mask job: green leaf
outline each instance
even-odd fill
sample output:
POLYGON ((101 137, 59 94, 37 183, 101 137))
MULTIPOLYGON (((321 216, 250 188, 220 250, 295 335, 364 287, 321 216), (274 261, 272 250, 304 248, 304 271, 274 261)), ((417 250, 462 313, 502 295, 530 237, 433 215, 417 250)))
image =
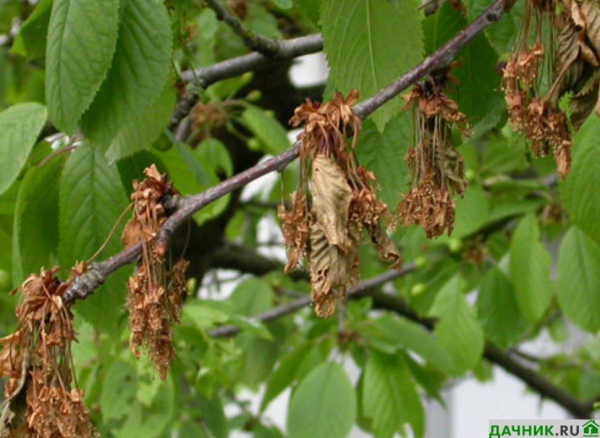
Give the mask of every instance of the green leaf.
POLYGON ((228 177, 232 177, 234 170, 233 163, 228 150, 220 140, 213 138, 209 138, 202 141, 194 151, 197 158, 209 168, 213 169, 216 175, 223 174, 228 177))
MULTIPOLYGON (((475 126, 493 111, 500 112, 505 111, 505 106, 501 105, 503 98, 500 85, 500 76, 496 70, 496 66, 498 59, 497 55, 491 47, 484 35, 478 35, 460 51, 456 59, 460 64, 451 72, 459 81, 459 85, 449 94, 457 101, 460 111, 466 115, 471 125, 475 126)), ((425 37, 427 53, 431 53, 441 47, 450 39, 459 33, 468 24, 460 12, 447 3, 444 3, 437 12, 424 21, 425 37)), ((490 129, 495 125, 491 124, 490 129)))
POLYGON ((364 379, 362 403, 365 416, 372 418, 372 428, 376 437, 392 437, 397 433, 404 435, 404 425, 409 423, 416 437, 423 437, 425 430, 425 420, 423 407, 419 396, 411 379, 405 362, 400 355, 390 355, 373 350, 367 362, 364 379))
MULTIPOLYGON (((345 95, 354 89, 359 90, 361 100, 372 96, 415 65, 422 59, 423 41, 421 26, 421 13, 418 9, 419 2, 415 0, 402 1, 397 8, 382 0, 332 0, 324 3, 320 19, 322 27, 325 51, 330 68, 329 83, 345 95)), ((372 117, 378 129, 382 132, 386 123, 402 109, 402 99, 394 99, 374 113, 372 117)))
POLYGON ((298 370, 302 362, 313 346, 311 343, 305 343, 293 349, 290 353, 281 358, 280 363, 276 370, 269 376, 266 386, 265 394, 261 403, 260 411, 263 412, 271 402, 295 381, 298 370))
POLYGON ((226 313, 197 300, 193 300, 185 305, 183 309, 183 320, 184 324, 191 323, 195 325, 199 330, 203 332, 219 324, 226 323, 229 319, 229 315, 226 313))
POLYGON ((292 0, 270 0, 271 3, 282 9, 288 9, 292 7, 293 5, 292 0))
MULTIPOLYGON (((112 61, 117 41, 120 0, 54 0, 48 33, 46 57, 46 97, 50 118, 59 129, 71 134, 75 129, 83 113, 88 109, 106 76, 112 61)), ((153 52, 147 52, 148 57, 153 52)))
POLYGON ((31 273, 38 273, 42 267, 50 270, 56 263, 59 230, 58 217, 59 180, 64 162, 64 157, 57 157, 41 167, 33 167, 27 173, 20 186, 15 211, 13 231, 13 284, 19 284, 31 273))
MULTIPOLYGON (((62 175, 60 185, 60 231, 59 260, 64 269, 68 269, 78 261, 87 260, 100 248, 108 237, 113 227, 127 206, 128 202, 117 168, 109 165, 101 151, 83 143, 69 156, 62 175)), ((78 304, 77 311, 96 328, 114 334, 118 328, 122 307, 115 303, 123 303, 127 276, 127 270, 121 270, 106 279, 106 283, 88 299, 78 304)), ((124 219, 102 252, 102 258, 106 258, 122 250, 120 237, 125 221, 124 219)))
POLYGON ((483 331, 477 320, 474 309, 470 306, 462 292, 462 279, 458 274, 451 278, 438 294, 429 314, 440 318, 435 328, 434 332, 440 344, 444 347, 451 357, 454 366, 452 374, 459 375, 474 367, 479 363, 484 347, 484 336, 483 331))
POLYGON ((110 163, 133 154, 150 146, 160 135, 165 129, 169 120, 172 115, 175 104, 175 93, 170 83, 167 83, 162 94, 155 103, 141 112, 137 112, 132 115, 132 121, 126 125, 119 132, 112 142, 106 153, 106 157, 110 163))
POLYGON ((316 24, 319 22, 321 6, 322 0, 294 0, 298 7, 310 20, 316 24))
POLYGON ((487 223, 490 213, 490 207, 488 197, 483 189, 480 186, 472 185, 467 188, 464 197, 456 199, 456 213, 455 226, 451 237, 461 238, 465 237, 477 231, 487 223))
POLYGON ((11 50, 14 53, 24 56, 29 60, 35 60, 44 58, 46 51, 47 40, 46 38, 53 4, 53 0, 43 0, 38 3, 33 11, 21 27, 16 37, 11 50))
POLYGON ((36 103, 24 103, 15 105, 1 112, 0 113, 0 163, 2 163, 2 170, 0 173, 0 194, 4 193, 12 184, 16 179, 24 166, 37 139, 46 121, 46 109, 43 105, 36 103))
POLYGON ((597 145, 600 134, 600 123, 596 117, 590 117, 584 124, 574 139, 573 159, 572 171, 561 186, 561 195, 572 223, 600 244, 600 190, 595 190, 596 187, 600 187, 600 156, 597 145))
POLYGON ((378 319, 366 322, 364 326, 359 328, 360 333, 369 340, 374 341, 373 347, 385 352, 392 354, 398 351, 398 348, 403 348, 413 352, 438 369, 450 373, 454 370, 452 360, 448 354, 433 336, 421 326, 405 319, 386 315, 378 319), (377 342, 378 340, 385 343, 381 349, 377 342), (386 348, 386 344, 395 348, 386 348))
POLYGON ((276 155, 285 151, 290 145, 290 141, 287 136, 287 132, 275 118, 267 114, 264 109, 248 104, 241 116, 240 122, 256 136, 265 146, 265 152, 276 155))
POLYGON ((95 144, 106 148, 119 135, 128 136, 121 131, 131 129, 138 132, 147 126, 136 126, 147 122, 147 112, 158 100, 165 89, 168 80, 171 64, 172 42, 168 12, 162 2, 143 0, 124 0, 116 52, 109 72, 93 103, 82 119, 82 131, 95 144))
POLYGON ((514 289, 509 279, 503 272, 496 268, 492 268, 487 272, 482 281, 477 302, 477 306, 478 316, 484 329, 487 338, 495 343, 502 348, 509 348, 522 338, 529 326, 520 314, 517 304, 514 289))
POLYGON ((553 293, 553 286, 549 276, 552 263, 551 256, 540 241, 540 233, 535 215, 529 214, 523 218, 512 236, 510 248, 510 263, 511 277, 515 290, 517 302, 520 311, 527 321, 535 323, 541 319, 550 304, 553 293))
POLYGON ((117 420, 122 418, 127 415, 132 406, 136 405, 137 387, 137 376, 135 368, 130 363, 118 360, 114 362, 107 371, 103 386, 100 403, 100 407, 104 420, 117 420))
POLYGON ((253 317, 259 314, 267 311, 272 308, 272 290, 269 284, 262 279, 254 277, 244 281, 237 286, 229 300, 232 310, 234 314, 242 315, 248 317, 253 317))
POLYGON ((360 140, 356 149, 356 153, 360 164, 365 166, 369 171, 373 171, 376 175, 380 198, 387 204, 390 209, 394 210, 399 201, 399 194, 408 191, 407 182, 408 168, 404 159, 411 140, 411 123, 408 114, 403 114, 391 119, 382 133, 378 131, 373 121, 367 120, 363 125, 360 136, 360 140))
POLYGON ((564 238, 561 245, 558 267, 559 274, 558 281, 558 296, 560 305, 569 319, 582 328, 596 334, 600 328, 600 244, 591 239, 576 227, 572 227, 564 238))
POLYGON ((351 430, 356 418, 356 394, 346 373, 340 363, 328 362, 320 365, 311 372, 299 385, 293 395, 290 403, 287 420, 287 430, 290 438, 346 438, 351 430))

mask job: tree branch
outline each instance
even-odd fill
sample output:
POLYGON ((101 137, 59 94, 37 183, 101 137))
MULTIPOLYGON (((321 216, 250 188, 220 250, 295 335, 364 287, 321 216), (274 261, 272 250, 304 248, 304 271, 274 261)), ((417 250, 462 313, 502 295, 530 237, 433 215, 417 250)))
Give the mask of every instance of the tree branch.
POLYGON ((323 48, 323 40, 319 33, 288 40, 278 41, 277 53, 271 56, 267 56, 259 52, 255 52, 237 57, 206 67, 201 68, 194 70, 190 70, 182 72, 182 79, 187 83, 196 82, 204 88, 216 82, 238 76, 244 73, 268 66, 275 62, 285 59, 289 59, 321 51, 323 48))
MULTIPOLYGON (((370 293, 384 284, 411 273, 415 271, 415 265, 411 263, 406 265, 400 270, 389 271, 383 274, 366 281, 360 283, 349 291, 349 297, 354 299, 366 296, 370 293)), ((266 322, 280 318, 296 312, 310 305, 311 301, 310 295, 283 305, 261 314, 255 318, 262 322, 266 322)), ((213 330, 208 334, 212 337, 229 337, 234 336, 241 332, 240 328, 236 326, 222 326, 213 330)))
POLYGON ((206 4, 216 13, 218 19, 226 23, 236 34, 242 38, 246 46, 251 49, 268 56, 276 56, 279 51, 279 44, 277 40, 265 37, 245 28, 244 27, 240 19, 226 6, 221 4, 219 0, 205 0, 206 4))
MULTIPOLYGON (((459 51, 475 36, 501 17, 505 11, 505 0, 495 0, 493 4, 473 21, 469 26, 420 64, 383 90, 355 107, 354 112, 363 119, 378 108, 426 75, 437 69, 448 66, 459 51)), ((179 203, 177 211, 165 222, 157 238, 168 240, 175 230, 179 226, 202 208, 231 192, 242 187, 268 173, 281 170, 298 157, 300 144, 297 142, 285 152, 269 159, 197 195, 186 198, 179 203)), ((141 252, 141 244, 139 243, 103 262, 91 265, 86 272, 77 278, 64 294, 64 300, 69 303, 77 299, 83 299, 90 295, 103 282, 105 277, 115 271, 120 267, 133 262, 141 252)), ((511 1, 506 10, 513 6, 511 1)))

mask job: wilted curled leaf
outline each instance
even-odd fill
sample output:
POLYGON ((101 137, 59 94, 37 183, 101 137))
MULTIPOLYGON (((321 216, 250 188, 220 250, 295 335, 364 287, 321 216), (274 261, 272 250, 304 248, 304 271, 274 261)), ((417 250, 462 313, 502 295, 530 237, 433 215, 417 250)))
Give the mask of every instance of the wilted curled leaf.
POLYGON ((330 244, 320 224, 315 222, 310 227, 310 243, 311 247, 310 258, 310 272, 312 288, 311 296, 318 316, 327 317, 331 316, 335 310, 337 297, 336 290, 342 300, 345 299, 347 287, 352 283, 358 263, 358 256, 356 248, 352 247, 345 253, 336 245, 330 244))
POLYGON ((392 269, 400 269, 402 266, 402 257, 398 249, 386 232, 380 225, 370 232, 370 237, 373 245, 380 255, 383 261, 390 263, 392 269))
POLYGON ((348 251, 353 243, 349 238, 348 221, 348 214, 352 195, 352 191, 348 184, 344 171, 331 159, 322 155, 317 155, 313 161, 312 172, 312 178, 313 212, 330 245, 335 245, 344 252, 348 251))

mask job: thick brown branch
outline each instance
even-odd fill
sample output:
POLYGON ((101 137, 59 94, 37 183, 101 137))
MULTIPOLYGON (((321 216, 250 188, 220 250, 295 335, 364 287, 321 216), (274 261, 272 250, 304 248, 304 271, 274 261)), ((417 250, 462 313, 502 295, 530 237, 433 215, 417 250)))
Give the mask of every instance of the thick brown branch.
MULTIPOLYGON (((449 65, 453 58, 476 34, 481 32, 504 14, 504 0, 495 0, 493 4, 478 17, 464 30, 420 64, 385 89, 356 107, 355 112, 363 119, 388 101, 424 76, 435 70, 449 65)), ((175 230, 179 226, 202 208, 234 190, 238 189, 268 173, 281 170, 298 156, 299 142, 283 153, 269 159, 219 184, 200 194, 187 198, 180 203, 179 208, 168 220, 161 230, 159 238, 168 240, 175 230)), ((90 267, 90 273, 83 274, 66 292, 64 298, 68 303, 77 298, 84 298, 91 294, 100 284, 105 277, 119 268, 134 261, 141 251, 141 245, 136 245, 121 253, 116 255, 104 262, 96 264, 90 267)))

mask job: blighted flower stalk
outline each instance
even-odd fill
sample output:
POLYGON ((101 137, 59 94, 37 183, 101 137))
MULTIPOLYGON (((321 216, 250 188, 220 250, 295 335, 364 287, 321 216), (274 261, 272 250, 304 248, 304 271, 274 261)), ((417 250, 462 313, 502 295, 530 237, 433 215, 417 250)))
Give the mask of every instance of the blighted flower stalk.
POLYGON ((134 191, 131 198, 134 203, 134 212, 132 218, 125 227, 122 238, 126 248, 142 240, 142 258, 135 274, 129 278, 127 286, 129 291, 127 305, 130 315, 130 346, 133 353, 138 358, 143 350, 148 354, 160 376, 164 380, 175 356, 172 324, 180 321, 182 298, 186 293, 185 273, 188 262, 181 258, 169 271, 166 266, 167 243, 159 239, 158 233, 167 218, 165 203, 169 198, 176 196, 176 192, 165 175, 161 175, 154 165, 144 171, 147 177, 143 182, 134 182, 134 191))
POLYGON ((278 213, 288 252, 288 262, 285 268, 287 273, 297 268, 301 260, 305 260, 309 266, 312 288, 312 298, 317 315, 327 317, 334 312, 338 298, 344 300, 348 289, 356 279, 359 265, 358 246, 366 235, 384 259, 398 269, 401 264, 401 255, 385 231, 386 225, 393 225, 393 219, 384 203, 379 200, 373 187, 376 176, 358 164, 354 151, 357 145, 361 122, 351 109, 358 100, 358 93, 353 90, 346 99, 337 92, 332 101, 321 104, 308 100, 298 108, 290 122, 293 127, 304 125, 300 155, 300 184, 298 190, 290 195, 290 206, 280 205, 278 213))
POLYGON ((594 109, 600 115, 599 95, 600 73, 600 13, 597 0, 528 0, 526 14, 515 49, 503 71, 503 86, 513 129, 523 133, 531 143, 532 152, 537 156, 544 156, 553 150, 560 177, 565 178, 571 171, 571 159, 572 134, 577 131, 594 109), (544 88, 543 83, 549 84, 544 88))
MULTIPOLYGON (((88 410, 84 404, 82 391, 73 386, 73 376, 71 352, 71 343, 76 340, 72 324, 72 314, 62 298, 71 280, 62 283, 55 275, 59 267, 47 271, 43 269, 39 275, 30 275, 18 290, 22 293, 22 299, 16 310, 19 325, 13 334, 0 340, 4 348, 0 353, 0 376, 9 378, 4 393, 5 401, 1 408, 0 436, 56 437, 91 437, 96 435, 88 410)), ((80 264, 72 273, 72 277, 81 273, 86 268, 80 264)))
POLYGON ((412 188, 400 203, 398 209, 401 222, 405 226, 420 225, 425 231, 428 238, 441 236, 446 230, 450 235, 453 229, 455 214, 455 204, 451 194, 463 195, 466 185, 464 174, 464 161, 453 145, 451 133, 452 127, 456 126, 464 133, 469 132, 465 115, 460 112, 456 103, 445 94, 440 82, 446 82, 447 76, 441 81, 431 78, 420 84, 416 84, 411 93, 405 97, 406 101, 405 110, 412 109, 414 120, 414 146, 409 149, 406 158, 412 177, 412 188))

